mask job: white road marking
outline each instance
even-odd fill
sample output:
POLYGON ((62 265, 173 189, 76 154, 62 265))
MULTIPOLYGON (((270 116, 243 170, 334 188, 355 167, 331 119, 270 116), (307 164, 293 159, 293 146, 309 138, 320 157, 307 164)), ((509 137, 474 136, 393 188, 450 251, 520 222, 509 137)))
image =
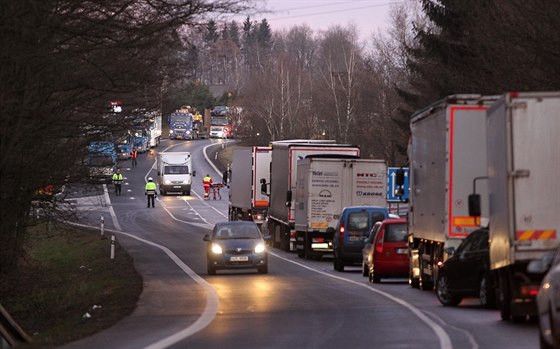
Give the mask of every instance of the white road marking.
POLYGON ((444 329, 428 317, 420 310, 411 304, 402 299, 401 299, 383 291, 377 289, 363 283, 358 282, 328 273, 289 259, 288 259, 277 254, 269 251, 270 254, 278 258, 317 273, 331 278, 350 283, 354 285, 362 287, 387 298, 403 306, 408 309, 422 321, 432 328, 438 338, 441 349, 452 349, 453 347, 450 339, 444 329))
POLYGON ((456 327, 447 323, 442 319, 432 312, 426 311, 423 312, 431 316, 441 324, 444 326, 451 328, 455 330, 464 334, 467 338, 471 344, 471 348, 474 349, 479 349, 479 346, 476 340, 472 334, 466 330, 456 327))
POLYGON ((122 229, 119 223, 114 210, 111 204, 110 199, 108 192, 107 185, 103 184, 104 195, 105 197, 105 201, 109 208, 109 212, 110 214, 115 228, 120 231, 122 229))

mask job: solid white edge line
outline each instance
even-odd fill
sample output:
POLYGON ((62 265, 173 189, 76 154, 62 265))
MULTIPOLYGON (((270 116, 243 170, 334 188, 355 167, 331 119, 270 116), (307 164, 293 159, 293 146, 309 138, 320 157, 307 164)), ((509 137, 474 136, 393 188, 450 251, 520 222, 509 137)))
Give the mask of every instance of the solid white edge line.
POLYGON ((474 336, 468 331, 454 326, 449 324, 445 323, 446 322, 434 313, 427 311, 423 312, 429 315, 436 320, 443 326, 451 328, 455 330, 464 334, 467 338, 471 344, 471 348, 474 349, 479 349, 479 346, 474 336))
MULTIPOLYGON (((213 286, 197 274, 190 268, 176 255, 172 251, 166 247, 144 239, 125 232, 109 229, 104 231, 126 236, 162 250, 176 265, 198 284, 206 290, 207 300, 205 308, 200 317, 195 322, 184 329, 160 340, 142 348, 144 349, 163 349, 175 344, 202 330, 210 324, 214 319, 218 311, 219 305, 219 298, 217 293, 213 286)), ((76 223, 68 222, 69 224, 82 227, 91 228, 97 228, 92 226, 76 223)))
POLYGON ((417 308, 404 300, 383 291, 374 288, 368 285, 352 280, 348 279, 328 273, 283 257, 275 253, 269 251, 270 254, 278 258, 322 275, 353 284, 357 286, 363 287, 369 290, 385 297, 403 306, 408 309, 422 321, 432 328, 438 338, 441 349, 452 349, 453 347, 449 337, 443 328, 428 317, 417 308))
POLYGON ((108 192, 107 185, 103 184, 104 193, 105 201, 109 208, 109 214, 110 214, 115 228, 120 231, 122 229, 119 223, 115 212, 111 204, 110 198, 108 192))

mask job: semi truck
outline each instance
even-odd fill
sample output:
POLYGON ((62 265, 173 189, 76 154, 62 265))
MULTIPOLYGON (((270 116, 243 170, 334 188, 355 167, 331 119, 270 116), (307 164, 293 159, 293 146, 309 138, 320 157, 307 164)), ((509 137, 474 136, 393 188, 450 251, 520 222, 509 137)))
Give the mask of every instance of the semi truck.
POLYGON ((358 146, 337 144, 331 140, 285 140, 272 142, 270 182, 259 180, 261 184, 261 190, 267 192, 270 196, 270 202, 268 216, 268 230, 272 236, 273 245, 287 251, 294 251, 296 246, 295 221, 295 198, 294 193, 296 189, 297 173, 297 161, 311 155, 328 154, 339 156, 360 156, 360 150, 358 146))
POLYGON ((149 129, 149 135, 150 139, 149 144, 150 147, 157 147, 160 143, 162 132, 162 118, 161 114, 155 113, 151 116, 150 120, 149 129))
POLYGON ((157 154, 156 164, 157 174, 157 184, 161 195, 165 195, 170 192, 179 192, 180 194, 187 195, 191 195, 192 177, 196 177, 196 171, 193 171, 192 164, 192 160, 190 152, 161 152, 157 154))
POLYGON ((270 179, 271 147, 257 146, 251 147, 237 147, 233 149, 232 155, 229 196, 229 220, 253 220, 259 226, 263 224, 267 215, 269 203, 269 197, 261 192, 260 180, 263 179, 269 183, 270 179))
MULTIPOLYGON (((487 112, 487 120, 488 193, 490 200, 489 211, 490 223, 489 227, 490 269, 495 272, 498 280, 497 299, 502 319, 518 321, 537 314, 535 298, 545 273, 528 272, 527 267, 530 261, 543 258, 547 253, 551 253, 559 246, 560 217, 558 208, 560 207, 560 187, 555 184, 555 178, 560 171, 560 139, 557 134, 560 129, 560 92, 539 93, 533 92, 506 93, 487 112)), ((477 216, 480 209, 480 199, 485 196, 473 194, 474 202, 472 215, 477 216)))
POLYGON ((387 178, 387 166, 385 160, 378 160, 358 159, 351 157, 334 158, 333 154, 327 158, 310 156, 297 162, 297 175, 295 195, 295 215, 296 249, 299 257, 310 259, 320 258, 325 254, 333 253, 333 242, 335 229, 343 209, 348 206, 386 206, 387 178))
POLYGON ((190 140, 194 139, 193 128, 193 118, 191 113, 178 112, 170 113, 169 118, 169 139, 186 139, 190 140))
POLYGON ((410 175, 410 198, 408 219, 409 233, 409 282, 414 288, 433 289, 437 277, 439 264, 446 260, 463 239, 482 224, 488 224, 488 202, 483 202, 481 208, 482 215, 478 220, 470 216, 468 210, 468 197, 475 185, 478 193, 486 197, 487 192, 487 181, 483 179, 487 173, 486 144, 486 110, 497 98, 477 95, 453 95, 437 102, 414 114, 411 120, 411 141, 409 145, 410 175))
POLYGON ((232 119, 230 115, 228 115, 229 109, 225 106, 217 106, 212 109, 211 114, 211 124, 209 137, 214 138, 233 138, 235 133, 232 119))

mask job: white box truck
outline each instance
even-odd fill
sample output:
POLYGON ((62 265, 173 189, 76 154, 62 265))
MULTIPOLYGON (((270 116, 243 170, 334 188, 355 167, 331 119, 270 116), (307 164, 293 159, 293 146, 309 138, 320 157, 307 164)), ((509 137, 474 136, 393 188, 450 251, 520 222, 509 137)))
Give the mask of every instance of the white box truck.
POLYGON ((271 147, 257 146, 251 147, 237 147, 233 149, 232 155, 229 196, 229 220, 252 220, 260 226, 264 221, 268 212, 269 198, 266 194, 261 192, 261 178, 269 183, 270 179, 271 147))
POLYGON ((309 157, 298 161, 297 166, 297 176, 295 198, 295 216, 296 248, 299 257, 311 259, 320 258, 324 254, 333 252, 334 231, 344 207, 351 206, 386 206, 387 180, 387 166, 385 160, 377 160, 338 158, 309 157))
POLYGON ((488 202, 483 202, 481 219, 477 220, 468 213, 468 197, 472 192, 473 185, 476 185, 476 191, 484 197, 487 192, 487 181, 483 179, 487 174, 486 143, 486 110, 496 99, 491 97, 484 98, 479 95, 454 95, 441 100, 414 114, 411 120, 411 142, 409 146, 410 174, 410 205, 408 217, 409 229, 409 283, 414 287, 425 289, 432 289, 437 278, 438 264, 446 260, 451 249, 457 247, 463 239, 480 226, 480 220, 486 223, 488 218, 488 202))
POLYGON ((558 135, 560 128, 560 92, 538 93, 508 93, 503 96, 487 112, 488 156, 488 185, 490 201, 489 209, 490 219, 489 231, 490 241, 490 268, 498 274, 498 302, 501 315, 504 320, 512 319, 516 321, 524 319, 527 315, 536 315, 535 296, 544 275, 527 272, 527 266, 531 260, 539 259, 556 248, 560 242, 560 187, 554 182, 560 171, 560 139, 558 135))
MULTIPOLYGON (((327 154, 359 157, 360 153, 359 147, 354 145, 342 145, 330 140, 286 140, 272 142, 271 168, 269 185, 270 203, 268 215, 268 230, 272 236, 273 245, 287 251, 294 251, 296 240, 294 223, 295 225, 295 198, 293 194, 296 188, 297 174, 297 161, 310 155, 327 154)), ((262 185, 266 190, 268 183, 262 185)))
POLYGON ((157 174, 157 182, 160 194, 165 195, 170 192, 178 192, 184 195, 190 195, 192 183, 192 177, 196 176, 196 171, 193 171, 192 166, 192 160, 190 152, 162 152, 157 154, 156 164, 157 174))
POLYGON ((156 147, 160 144, 162 132, 162 118, 161 114, 154 113, 150 119, 149 133, 150 135, 150 147, 156 147))

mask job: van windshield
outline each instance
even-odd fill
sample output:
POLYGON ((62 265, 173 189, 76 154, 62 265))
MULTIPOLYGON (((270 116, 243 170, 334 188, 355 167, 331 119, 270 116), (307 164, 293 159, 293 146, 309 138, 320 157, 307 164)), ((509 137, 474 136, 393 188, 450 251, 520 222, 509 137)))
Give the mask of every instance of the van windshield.
POLYGON ((165 166, 164 169, 164 174, 189 174, 188 166, 165 166))

